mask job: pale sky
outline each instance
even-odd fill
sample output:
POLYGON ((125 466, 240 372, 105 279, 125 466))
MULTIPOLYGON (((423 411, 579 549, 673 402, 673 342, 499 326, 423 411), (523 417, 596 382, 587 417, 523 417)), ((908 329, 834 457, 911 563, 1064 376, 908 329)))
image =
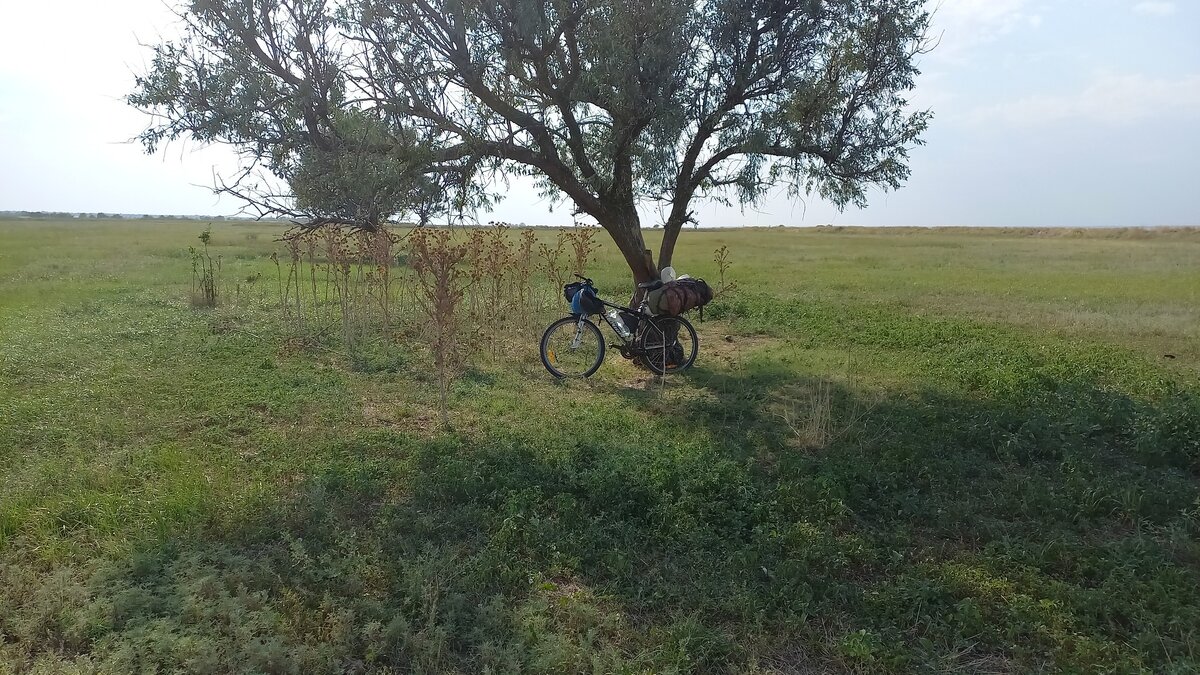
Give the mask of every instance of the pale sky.
MULTIPOLYGON (((941 46, 925 58, 914 101, 935 111, 925 147, 914 150, 910 182, 898 192, 872 194, 870 208, 841 212, 815 199, 796 204, 780 195, 754 210, 701 205, 696 209, 701 226, 854 224, 877 225, 1080 226, 1200 225, 1200 0, 942 0, 934 22, 941 46)), ((212 173, 231 170, 232 153, 178 142, 152 157, 128 141, 146 125, 146 119, 121 101, 148 57, 139 45, 172 28, 172 17, 160 0, 0 0, 0 210, 27 210, 186 214, 234 214, 240 205, 211 195, 212 173)), ((565 206, 551 213, 527 184, 515 183, 498 210, 479 219, 563 225, 571 220, 565 206)), ((645 226, 659 218, 647 210, 645 226)))

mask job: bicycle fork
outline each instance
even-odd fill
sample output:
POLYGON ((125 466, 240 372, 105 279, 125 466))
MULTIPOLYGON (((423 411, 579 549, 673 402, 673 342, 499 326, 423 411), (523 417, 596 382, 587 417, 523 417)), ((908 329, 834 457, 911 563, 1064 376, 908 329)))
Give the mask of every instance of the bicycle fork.
POLYGON ((586 315, 581 314, 577 323, 574 338, 570 345, 570 349, 573 350, 577 349, 581 346, 584 327, 583 327, 586 320, 586 315))

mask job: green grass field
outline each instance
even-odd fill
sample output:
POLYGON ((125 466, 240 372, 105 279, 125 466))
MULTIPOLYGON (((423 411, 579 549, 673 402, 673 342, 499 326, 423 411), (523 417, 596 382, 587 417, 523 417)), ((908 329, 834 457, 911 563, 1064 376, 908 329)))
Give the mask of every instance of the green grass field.
MULTIPOLYGON (((612 354, 593 380, 558 384, 541 369, 533 342, 503 359, 476 359, 451 388, 449 429, 440 426, 429 355, 409 340, 350 356, 335 348, 296 348, 277 312, 276 226, 217 223, 212 248, 221 257, 225 304, 214 310, 189 305, 190 258, 201 223, 0 221, 0 673, 437 673, 1198 672, 1200 660, 1200 231, 738 230, 685 232, 675 262, 680 271, 714 279, 713 249, 729 245, 737 291, 706 308, 697 367, 659 383, 612 354)), ((606 294, 628 294, 627 276, 610 244, 592 273, 606 294)))

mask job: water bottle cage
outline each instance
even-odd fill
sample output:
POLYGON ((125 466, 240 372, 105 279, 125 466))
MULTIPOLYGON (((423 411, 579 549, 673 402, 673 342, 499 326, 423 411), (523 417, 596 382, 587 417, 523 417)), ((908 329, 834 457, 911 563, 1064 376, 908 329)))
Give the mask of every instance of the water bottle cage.
POLYGON ((621 312, 615 309, 610 309, 606 314, 606 318, 615 332, 624 340, 628 340, 632 337, 632 333, 621 314, 621 312))

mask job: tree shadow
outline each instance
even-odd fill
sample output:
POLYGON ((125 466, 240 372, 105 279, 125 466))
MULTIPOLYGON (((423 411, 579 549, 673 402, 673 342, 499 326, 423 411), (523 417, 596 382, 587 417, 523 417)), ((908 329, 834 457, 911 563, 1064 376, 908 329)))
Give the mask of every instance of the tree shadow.
POLYGON ((1195 476, 1156 440, 1200 437, 1185 404, 1152 408, 1099 388, 1048 381, 1019 400, 992 400, 925 391, 877 398, 826 382, 833 416, 869 406, 858 427, 819 446, 799 446, 772 407, 780 393, 821 384, 768 367, 734 372, 697 368, 686 410, 673 407, 670 393, 623 390, 619 394, 653 421, 646 430, 622 437, 588 432, 592 419, 555 421, 535 437, 496 428, 471 437, 425 439, 378 433, 345 442, 327 454, 339 458, 229 527, 153 542, 98 572, 88 585, 89 600, 71 613, 80 653, 111 670, 310 672, 570 672, 619 671, 703 672, 955 669, 969 671, 987 659, 1013 668, 1129 666, 1192 662, 1200 618, 1195 476))

